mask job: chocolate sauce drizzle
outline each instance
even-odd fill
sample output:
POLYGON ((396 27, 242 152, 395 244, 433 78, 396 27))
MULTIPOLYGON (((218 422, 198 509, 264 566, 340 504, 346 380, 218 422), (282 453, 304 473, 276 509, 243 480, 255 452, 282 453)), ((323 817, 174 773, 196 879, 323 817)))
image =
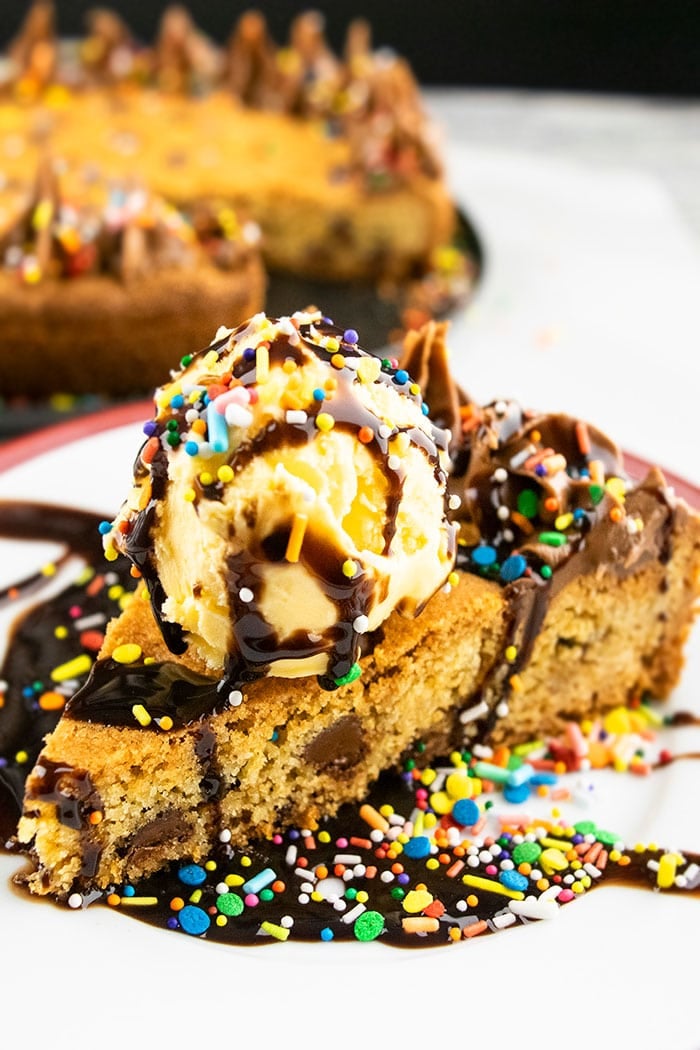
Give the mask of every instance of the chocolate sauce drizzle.
MULTIPOLYGON (((71 611, 78 607, 104 623, 118 612, 118 605, 108 594, 111 584, 130 589, 134 586, 126 565, 110 565, 104 560, 98 527, 101 516, 75 509, 35 502, 0 502, 0 537, 11 539, 55 541, 65 548, 54 564, 65 564, 71 556, 80 556, 94 569, 89 594, 84 583, 71 583, 51 601, 34 604, 14 623, 0 671, 0 680, 7 682, 0 714, 0 840, 13 835, 21 810, 27 772, 32 769, 46 737, 53 729, 60 715, 60 709, 43 709, 39 703, 40 693, 57 687, 51 682, 51 670, 76 656, 81 647, 79 627, 75 629, 71 611)), ((46 583, 48 577, 38 572, 0 592, 0 606, 7 606, 18 598, 36 594, 46 583)), ((93 658, 96 652, 82 648, 93 658)))
POLYGON ((164 716, 171 717, 174 726, 179 727, 191 724, 226 707, 226 696, 221 692, 219 680, 198 674, 182 664, 170 660, 148 664, 138 663, 124 665, 107 657, 96 662, 87 684, 68 701, 65 709, 67 717, 114 726, 134 726, 133 704, 144 704, 156 723, 164 716))
POLYGON ((97 873, 102 850, 95 839, 90 821, 90 815, 101 810, 100 798, 87 771, 52 761, 42 754, 27 779, 25 787, 24 811, 30 813, 34 802, 53 804, 56 808, 57 820, 66 827, 81 833, 81 864, 76 878, 82 883, 89 883, 97 873))

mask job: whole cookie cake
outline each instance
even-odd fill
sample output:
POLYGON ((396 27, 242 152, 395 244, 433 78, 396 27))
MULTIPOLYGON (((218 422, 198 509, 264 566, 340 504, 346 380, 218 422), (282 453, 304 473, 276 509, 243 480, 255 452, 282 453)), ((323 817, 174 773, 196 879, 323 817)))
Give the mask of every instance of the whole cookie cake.
POLYGON ((260 11, 242 15, 223 44, 205 38, 182 6, 166 10, 154 43, 139 42, 115 12, 100 9, 90 16, 84 39, 62 40, 52 4, 38 0, 0 66, 0 305, 4 321, 0 339, 0 390, 4 397, 45 395, 54 391, 116 395, 150 393, 174 358, 209 340, 208 316, 233 326, 265 304, 265 271, 314 281, 367 285, 405 305, 418 320, 434 316, 469 293, 475 261, 454 246, 458 218, 444 175, 439 141, 407 62, 388 50, 374 50, 365 22, 350 25, 343 56, 334 55, 324 38, 322 17, 311 11, 294 19, 285 47, 273 41, 260 11))

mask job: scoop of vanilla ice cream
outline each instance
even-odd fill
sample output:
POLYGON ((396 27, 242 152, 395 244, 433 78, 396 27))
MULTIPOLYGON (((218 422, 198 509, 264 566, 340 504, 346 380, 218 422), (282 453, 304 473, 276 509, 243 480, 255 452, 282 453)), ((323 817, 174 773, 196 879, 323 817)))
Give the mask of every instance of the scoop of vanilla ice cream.
POLYGON ((431 424, 417 385, 399 367, 359 350, 356 332, 338 330, 316 313, 300 313, 274 320, 261 313, 234 331, 220 330, 212 346, 192 357, 155 396, 156 412, 136 466, 134 488, 104 541, 109 556, 126 552, 144 575, 165 636, 193 647, 234 685, 263 674, 292 677, 317 674, 329 688, 358 676, 362 636, 375 629, 395 610, 415 616, 452 571, 455 553, 454 532, 446 517, 448 433, 431 424))

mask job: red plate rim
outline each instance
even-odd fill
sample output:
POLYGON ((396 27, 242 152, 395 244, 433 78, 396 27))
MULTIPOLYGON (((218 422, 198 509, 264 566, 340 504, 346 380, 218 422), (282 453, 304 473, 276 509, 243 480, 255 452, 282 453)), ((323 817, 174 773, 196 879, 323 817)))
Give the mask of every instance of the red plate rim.
MULTIPOLYGON (((11 440, 0 446, 0 473, 20 465, 28 460, 85 437, 132 423, 146 420, 152 416, 152 400, 143 400, 96 411, 82 416, 40 428, 34 432, 11 440)), ((661 467, 668 484, 673 487, 677 495, 694 507, 700 509, 700 486, 693 483, 661 467)), ((633 453, 624 451, 625 467, 633 477, 641 478, 654 466, 650 461, 633 453)))
POLYGON ((67 420, 42 427, 32 432, 10 440, 0 446, 0 473, 4 472, 42 454, 49 452, 56 448, 101 432, 140 421, 145 421, 152 416, 153 404, 151 400, 143 400, 96 411, 67 420))

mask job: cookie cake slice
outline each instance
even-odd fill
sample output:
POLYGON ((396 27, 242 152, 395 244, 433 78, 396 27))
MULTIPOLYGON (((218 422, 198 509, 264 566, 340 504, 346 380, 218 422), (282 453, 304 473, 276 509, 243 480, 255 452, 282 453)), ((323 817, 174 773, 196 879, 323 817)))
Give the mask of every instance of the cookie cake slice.
POLYGON ((407 338, 401 362, 362 352, 356 330, 339 328, 312 309, 275 320, 260 313, 234 330, 219 330, 212 345, 191 357, 155 395, 155 409, 135 465, 134 486, 114 521, 103 525, 107 557, 128 557, 140 582, 134 598, 110 627, 87 684, 71 699, 30 775, 16 841, 35 861, 27 882, 33 893, 65 896, 75 889, 96 890, 150 873, 178 858, 202 859, 222 831, 237 846, 287 825, 307 827, 365 792, 418 739, 427 759, 480 740, 518 742, 561 729, 564 721, 604 711, 646 692, 666 697, 678 679, 700 584, 700 517, 671 491, 658 469, 636 482, 626 475, 619 449, 594 427, 564 416, 530 413, 511 401, 477 406, 455 384, 447 362, 446 326, 432 322, 407 338))

